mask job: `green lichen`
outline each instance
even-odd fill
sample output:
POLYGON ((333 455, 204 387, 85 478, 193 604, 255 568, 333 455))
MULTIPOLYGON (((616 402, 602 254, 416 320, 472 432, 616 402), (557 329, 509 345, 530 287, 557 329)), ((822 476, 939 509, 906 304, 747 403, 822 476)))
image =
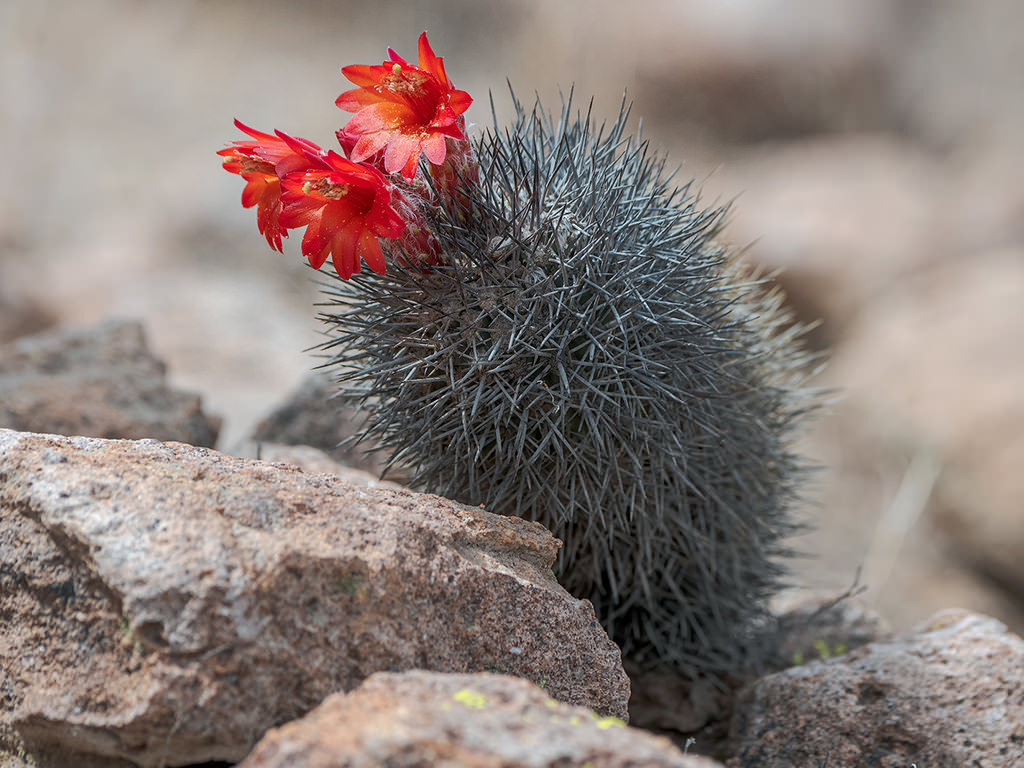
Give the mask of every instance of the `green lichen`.
POLYGON ((126 616, 122 616, 119 620, 118 625, 118 629, 124 639, 125 645, 132 645, 133 653, 140 656, 145 655, 145 647, 134 634, 131 628, 131 624, 130 619, 126 616))
POLYGON ((338 576, 334 578, 333 583, 334 587, 337 591, 350 597, 365 594, 366 590, 366 586, 362 578, 353 574, 343 576, 338 576))
POLYGON ((598 728, 602 730, 606 730, 612 728, 626 727, 626 723, 621 719, 611 716, 602 717, 592 712, 592 716, 598 728))
MULTIPOLYGON (((838 643, 834 646, 830 646, 825 640, 819 638, 812 642, 813 647, 817 653, 817 659, 825 660, 834 656, 838 656, 847 652, 848 646, 844 643, 838 643)), ((803 652, 798 651, 793 654, 793 666, 799 666, 803 664, 808 660, 803 652)))
POLYGON ((469 709, 481 710, 486 708, 487 704, 486 698, 480 693, 467 689, 462 689, 454 694, 453 699, 469 709))

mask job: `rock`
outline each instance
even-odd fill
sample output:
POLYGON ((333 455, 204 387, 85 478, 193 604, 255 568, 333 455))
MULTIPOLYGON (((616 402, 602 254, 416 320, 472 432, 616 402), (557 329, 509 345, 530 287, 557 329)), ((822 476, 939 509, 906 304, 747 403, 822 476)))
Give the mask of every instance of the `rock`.
POLYGON ((1013 130, 1009 136, 987 135, 965 146, 951 161, 958 176, 956 209, 959 235, 957 243, 959 253, 990 252, 1024 242, 1024 186, 1018 182, 1024 169, 1024 131, 1013 130))
POLYGON ((953 0, 937 0, 925 4, 897 3, 908 16, 905 36, 890 38, 899 45, 891 51, 891 57, 899 66, 893 66, 891 87, 894 98, 906 103, 909 130, 934 146, 945 147, 958 142, 987 139, 995 126, 1019 136, 1024 128, 1024 101, 1021 97, 1021 73, 1024 69, 1024 46, 1020 46, 1020 31, 1024 23, 1024 6, 1016 0, 980 0, 967 4, 953 0))
POLYGON ((308 377, 291 396, 287 402, 276 409, 265 419, 258 424, 252 436, 253 441, 308 446, 321 449, 340 464, 357 468, 379 475, 386 465, 387 455, 381 452, 367 452, 365 446, 339 445, 344 441, 356 434, 360 427, 360 415, 351 409, 343 408, 331 398, 337 390, 329 375, 315 374, 308 377))
POLYGON ((54 320, 52 316, 41 304, 26 297, 9 295, 0 286, 0 344, 4 344, 22 336, 42 331, 53 325, 54 320))
POLYGON ((677 766, 681 768, 713 768, 719 764, 707 758, 683 755, 669 741, 626 726, 621 720, 600 716, 584 708, 559 704, 542 689, 526 681, 495 674, 447 674, 413 671, 399 674, 380 672, 371 677, 352 693, 333 695, 305 718, 269 732, 239 768, 309 768, 453 765, 484 768, 493 766, 542 768, 548 766, 677 766))
POLYGON ((332 458, 328 453, 318 448, 304 445, 289 445, 266 442, 245 444, 245 453, 237 454, 247 458, 254 458, 273 463, 293 465, 307 474, 332 474, 354 485, 375 488, 403 489, 404 487, 398 483, 380 479, 377 474, 340 463, 332 458))
POLYGON ((988 768, 1010 768, 1024 764, 1024 642, 996 620, 960 610, 940 613, 909 635, 865 646, 846 654, 805 664, 762 678, 740 696, 731 728, 735 752, 729 766, 869 765, 890 768, 982 765, 988 768))
POLYGON ((880 134, 817 138, 758 148, 731 160, 705 182, 704 195, 711 199, 741 197, 731 216, 726 236, 736 245, 750 247, 745 251, 750 261, 768 272, 780 271, 778 280, 801 321, 824 323, 816 338, 821 346, 836 344, 855 317, 902 278, 943 256, 953 222, 943 214, 942 196, 956 186, 950 175, 919 147, 903 140, 880 134))
POLYGON ((790 50, 784 54, 761 45, 713 46, 678 46, 673 55, 641 58, 637 73, 638 111, 647 119, 680 127, 698 141, 747 143, 786 140, 823 133, 884 130, 899 120, 887 102, 884 66, 872 50, 801 50, 790 50))
POLYGON ((6 618, 0 641, 0 727, 12 728, 32 752, 127 759, 146 767, 241 759, 268 728, 301 716, 333 692, 350 690, 374 671, 418 668, 457 672, 497 670, 537 681, 553 698, 624 718, 629 689, 618 650, 601 629, 589 602, 573 599, 555 582, 550 570, 559 544, 542 526, 414 492, 356 487, 330 475, 307 475, 291 467, 241 459, 186 445, 33 435, 0 429, 0 614, 6 618))
POLYGON ((835 655, 841 655, 864 645, 890 638, 892 632, 887 621, 855 596, 846 595, 832 598, 818 597, 806 598, 784 609, 778 617, 776 654, 771 663, 777 670, 819 659, 825 659, 835 655))
POLYGON ((203 413, 199 396, 175 390, 167 385, 165 366, 148 351, 140 323, 128 321, 109 321, 93 329, 79 330, 62 329, 22 338, 0 349, 0 426, 23 431, 115 438, 152 438, 160 440, 176 440, 209 447, 216 442, 221 420, 203 413))
POLYGON ((870 408, 874 419, 888 425, 891 440, 909 440, 936 455, 940 470, 924 513, 941 531, 946 545, 955 558, 969 563, 977 571, 1012 592, 1019 602, 1024 595, 1024 483, 1019 469, 1024 463, 1024 320, 1020 307, 1024 276, 1024 249, 1016 246, 937 265, 890 294, 859 321, 831 364, 830 378, 846 385, 849 399, 870 408))
MULTIPOLYGON (((669 670, 643 671, 633 669, 627 664, 626 668, 631 680, 630 721, 635 726, 656 731, 669 737, 678 745, 691 744, 693 750, 702 754, 722 755, 728 749, 728 731, 736 693, 745 681, 735 680, 730 688, 724 689, 705 681, 693 681, 669 670)), ((774 671, 810 660, 839 654, 892 635, 885 620, 854 597, 845 596, 841 598, 807 598, 783 608, 779 613, 774 638, 776 649, 767 659, 769 670, 774 671)))

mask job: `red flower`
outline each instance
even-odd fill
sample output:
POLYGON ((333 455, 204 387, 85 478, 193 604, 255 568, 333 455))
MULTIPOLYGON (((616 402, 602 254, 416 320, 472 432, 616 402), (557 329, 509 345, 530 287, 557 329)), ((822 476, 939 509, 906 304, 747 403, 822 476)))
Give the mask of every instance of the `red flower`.
MULTIPOLYGON (((307 226, 302 243, 302 251, 314 268, 319 269, 330 253, 336 271, 344 280, 361 271, 361 259, 377 274, 385 272, 385 262, 379 241, 380 237, 397 238, 405 227, 405 222, 391 205, 391 189, 385 177, 374 168, 357 164, 331 151, 319 157, 316 167, 290 173, 283 177, 281 224, 289 228, 307 226)), ((295 140, 279 133, 290 147, 295 140)))
POLYGON ((356 163, 371 158, 383 149, 384 169, 390 174, 400 170, 407 179, 414 178, 421 152, 434 165, 443 164, 446 154, 446 138, 465 140, 462 115, 473 101, 468 93, 454 88, 444 69, 443 58, 435 56, 424 32, 419 39, 419 66, 411 65, 389 48, 389 60, 380 65, 356 65, 344 67, 342 73, 359 88, 342 93, 335 103, 342 109, 355 113, 339 136, 343 144, 351 144, 350 158, 356 163))
POLYGON ((277 251, 282 251, 282 237, 287 237, 287 229, 279 222, 282 209, 280 180, 289 173, 309 167, 323 151, 314 144, 302 139, 293 139, 291 146, 281 137, 260 132, 245 125, 236 119, 234 125, 255 140, 233 142, 232 146, 219 151, 218 154, 224 157, 223 166, 225 170, 239 175, 247 182, 242 194, 242 204, 246 209, 257 205, 257 221, 259 232, 265 236, 269 245, 277 251))

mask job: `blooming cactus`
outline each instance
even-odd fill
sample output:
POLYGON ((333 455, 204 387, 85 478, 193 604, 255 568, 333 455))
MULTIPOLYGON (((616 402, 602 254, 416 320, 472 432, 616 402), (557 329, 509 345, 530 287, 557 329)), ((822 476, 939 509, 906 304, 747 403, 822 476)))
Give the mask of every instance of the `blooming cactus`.
POLYGON ((355 113, 337 134, 344 156, 282 133, 266 134, 238 125, 250 138, 221 151, 226 169, 244 178, 243 206, 256 206, 258 228, 276 249, 291 228, 306 227, 301 251, 317 269, 331 256, 339 279, 330 283, 323 303, 328 366, 338 374, 338 404, 367 412, 360 439, 387 452, 417 487, 499 512, 540 521, 565 543, 555 571, 566 589, 591 600, 606 628, 633 666, 728 680, 750 669, 769 651, 764 630, 772 625, 767 601, 782 581, 786 536, 794 530, 790 512, 804 465, 791 449, 793 430, 814 403, 803 383, 807 368, 790 319, 776 297, 716 242, 725 211, 701 209, 687 188, 673 188, 662 161, 626 133, 627 114, 600 128, 566 104, 560 116, 517 104, 514 124, 468 139, 463 118, 471 97, 454 87, 424 34, 416 65, 391 52, 383 64, 346 67, 342 72, 358 87, 339 96, 337 106, 355 113), (376 274, 352 281, 363 262, 376 274))

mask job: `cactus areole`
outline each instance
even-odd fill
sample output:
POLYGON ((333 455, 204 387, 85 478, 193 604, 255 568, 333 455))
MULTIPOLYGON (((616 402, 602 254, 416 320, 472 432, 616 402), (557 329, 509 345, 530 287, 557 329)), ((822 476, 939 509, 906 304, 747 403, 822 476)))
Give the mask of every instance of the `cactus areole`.
POLYGON ((360 438, 371 449, 385 448, 417 487, 498 512, 540 521, 564 541, 556 573, 567 590, 591 600, 610 635, 637 669, 671 668, 694 678, 727 679, 757 668, 769 619, 766 602, 781 584, 803 463, 791 448, 794 430, 815 403, 805 384, 807 361, 779 297, 717 241, 725 210, 701 208, 689 185, 674 186, 663 161, 627 132, 627 108, 606 125, 564 103, 559 114, 516 102, 513 124, 468 136, 464 116, 472 98, 454 85, 423 34, 416 65, 391 51, 383 64, 342 69, 356 87, 337 98, 338 107, 355 113, 337 134, 342 154, 279 132, 264 133, 236 123, 248 137, 221 151, 224 168, 244 178, 243 206, 256 207, 259 230, 278 251, 291 228, 306 227, 300 250, 317 270, 331 257, 336 274, 325 279, 321 318, 326 325, 325 366, 338 374, 340 406, 357 406, 369 414, 360 438))

